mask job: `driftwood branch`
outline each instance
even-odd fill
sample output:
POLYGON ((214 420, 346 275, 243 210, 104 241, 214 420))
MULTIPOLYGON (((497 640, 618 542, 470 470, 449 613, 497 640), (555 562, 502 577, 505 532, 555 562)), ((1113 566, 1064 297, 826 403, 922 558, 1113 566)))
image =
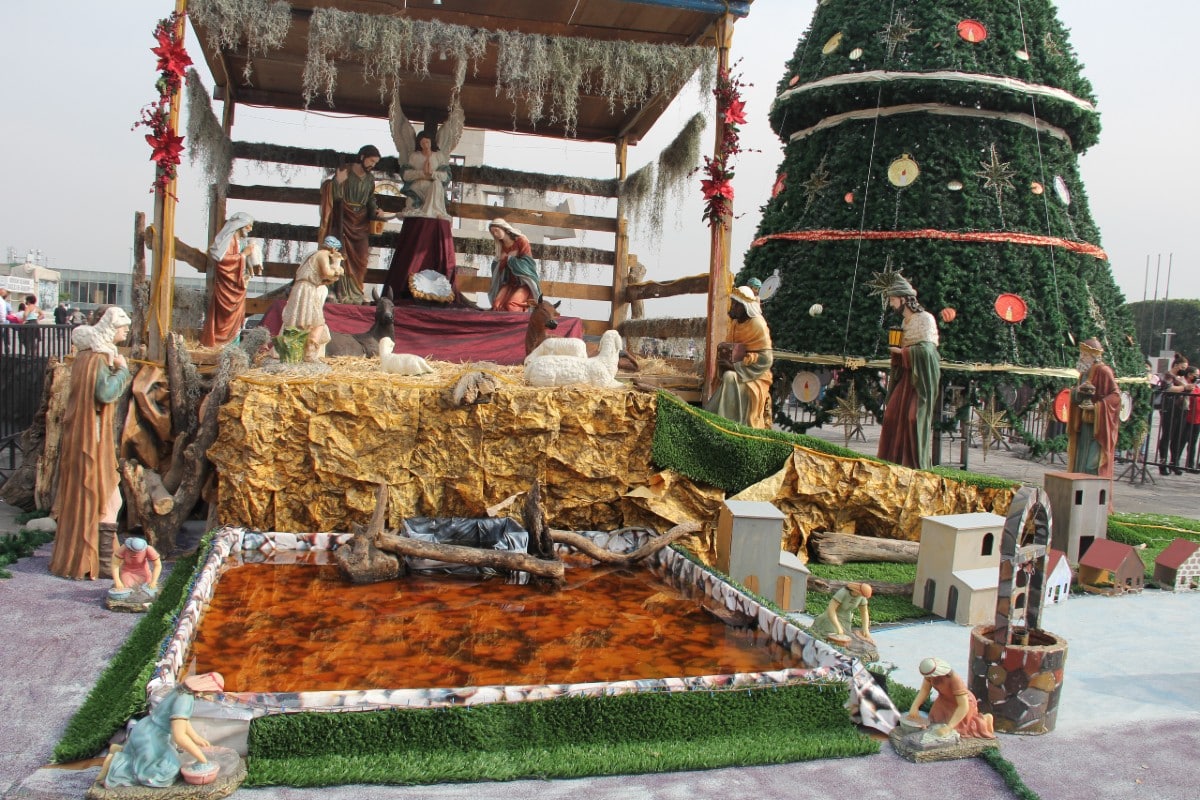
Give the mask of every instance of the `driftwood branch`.
POLYGON ((838 565, 850 562, 883 562, 916 563, 919 546, 919 542, 877 538, 843 533, 814 531, 809 534, 808 545, 819 563, 838 565))
POLYGON ((702 525, 696 521, 677 525, 630 553, 618 554, 599 547, 590 539, 577 533, 551 529, 550 534, 554 542, 572 547, 600 563, 614 565, 630 565, 638 562, 685 536, 697 533, 702 529, 702 525))
POLYGON ((564 575, 564 565, 558 561, 550 561, 523 553, 479 549, 427 542, 390 533, 384 533, 375 537, 375 544, 378 548, 401 556, 435 560, 484 568, 508 571, 522 571, 540 577, 562 582, 564 575))
MULTIPOLYGON (((868 581, 873 589, 874 594, 880 595, 901 596, 911 597, 914 587, 914 583, 900 583, 873 581, 868 581)), ((846 581, 820 578, 815 576, 809 576, 807 586, 809 590, 822 593, 833 594, 850 583, 856 583, 861 581, 846 581)))

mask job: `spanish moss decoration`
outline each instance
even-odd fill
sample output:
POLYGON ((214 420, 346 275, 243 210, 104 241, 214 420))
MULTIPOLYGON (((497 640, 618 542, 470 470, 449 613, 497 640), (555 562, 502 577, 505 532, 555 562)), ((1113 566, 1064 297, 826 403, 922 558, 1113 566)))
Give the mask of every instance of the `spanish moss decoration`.
POLYGON ((578 116, 577 100, 583 94, 606 98, 611 109, 633 107, 659 95, 674 93, 701 67, 702 85, 710 84, 714 54, 712 48, 536 35, 511 31, 493 32, 462 26, 403 17, 362 14, 318 7, 310 20, 307 60, 303 77, 303 91, 306 104, 321 93, 332 107, 339 59, 354 58, 362 63, 365 78, 378 82, 381 98, 391 88, 399 85, 406 74, 428 76, 430 60, 444 56, 455 60, 455 92, 461 91, 469 65, 478 65, 492 42, 497 44, 497 90, 517 106, 524 105, 532 126, 546 119, 573 136, 578 116))
POLYGON ((618 188, 616 179, 589 178, 556 174, 538 173, 480 165, 473 168, 471 181, 479 184, 503 186, 518 190, 528 190, 544 194, 551 191, 605 197, 617 196, 618 188))
POLYGON ((291 25, 291 5, 284 0, 191 0, 187 10, 194 24, 207 32, 209 43, 214 49, 237 50, 245 45, 247 61, 242 78, 248 84, 251 78, 253 57, 281 47, 291 25))
POLYGON ((317 8, 310 19, 307 58, 303 74, 303 95, 307 106, 317 94, 324 94, 327 103, 333 107, 339 60, 356 59, 362 64, 365 79, 378 83, 380 97, 401 84, 405 73, 428 77, 430 62, 443 56, 455 59, 455 96, 465 81, 468 62, 477 63, 485 54, 490 37, 486 31, 441 22, 416 20, 405 17, 346 12, 330 8, 317 8))
MULTIPOLYGON (((701 136, 707 125, 707 121, 704 114, 698 113, 691 117, 674 139, 661 151, 658 158, 655 185, 656 194, 664 198, 673 197, 680 193, 686 181, 695 170, 700 160, 701 136)), ((662 216, 660 212, 659 217, 660 224, 662 216)))
POLYGON ((681 200, 688 179, 696 170, 700 157, 701 135, 707 124, 704 114, 696 113, 684 126, 672 141, 659 153, 658 157, 627 177, 621 188, 621 197, 629 206, 627 217, 632 220, 636 228, 657 240, 663 229, 668 201, 674 199, 681 200))
POLYGON ((223 198, 226 193, 233 165, 232 144, 214 113, 206 90, 197 71, 191 68, 186 76, 188 119, 187 124, 187 137, 191 143, 189 150, 189 163, 194 165, 201 160, 204 179, 217 189, 217 196, 223 198))

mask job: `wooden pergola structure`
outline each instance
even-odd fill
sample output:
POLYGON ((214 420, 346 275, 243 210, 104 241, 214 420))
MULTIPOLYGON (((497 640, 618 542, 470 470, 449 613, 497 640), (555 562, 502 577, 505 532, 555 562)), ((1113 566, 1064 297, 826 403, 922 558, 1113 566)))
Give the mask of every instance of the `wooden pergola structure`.
MULTIPOLYGON (((663 93, 632 107, 612 106, 606 96, 578 96, 578 116, 572 136, 558 124, 541 124, 535 131, 525 115, 497 93, 497 36, 506 30, 551 36, 714 47, 718 69, 727 67, 734 21, 748 14, 752 0, 288 0, 292 22, 281 47, 249 54, 245 41, 231 48, 216 47, 209 32, 197 26, 196 33, 223 108, 222 127, 231 139, 238 104, 304 110, 303 78, 312 16, 318 9, 436 21, 494 32, 486 53, 467 74, 459 95, 468 127, 613 144, 615 181, 574 181, 548 189, 617 199, 613 218, 505 208, 504 217, 513 223, 592 230, 616 234, 612 251, 596 251, 595 262, 612 268, 612 285, 549 283, 544 287, 548 296, 607 301, 611 307, 606 319, 585 321, 585 332, 593 335, 623 323, 630 303, 647 298, 706 291, 708 298, 706 384, 715 376, 715 346, 724 336, 730 286, 728 218, 711 228, 710 268, 706 281, 688 277, 668 284, 629 282, 629 242, 625 206, 617 188, 625 178, 628 147, 636 144, 654 125, 675 95, 663 93), (248 59, 252 61, 252 82, 243 79, 248 59)), ((162 360, 164 334, 170 330, 170 291, 177 259, 206 272, 211 269, 204 251, 175 240, 173 188, 157 200, 152 238, 153 262, 148 326, 151 359, 162 360)), ((431 61, 429 73, 403 76, 403 104, 409 118, 430 124, 444 121, 455 90, 454 60, 431 61)), ((320 97, 310 107, 388 120, 388 98, 381 98, 378 82, 365 76, 360 62, 339 60, 337 84, 331 108, 320 97)), ((224 219, 226 198, 317 205, 317 189, 230 185, 225 197, 214 197, 209 239, 224 219)), ((233 141, 234 158, 332 168, 340 156, 331 150, 310 150, 233 141)), ((270 239, 315 241, 316 228, 258 221, 255 235, 270 239)), ((463 219, 488 219, 496 210, 483 204, 450 203, 448 212, 463 219)), ((266 276, 292 278, 297 264, 267 262, 266 276)), ((460 166, 453 177, 458 183, 483 183, 474 169, 460 166)), ((535 259, 554 259, 561 247, 534 244, 535 259)), ((460 290, 486 290, 486 277, 460 280, 460 290)), ((385 210, 399 210, 404 200, 380 195, 378 204, 385 210)), ((716 109, 716 146, 723 137, 723 109, 716 109)), ((372 236, 372 245, 389 247, 395 234, 372 236)), ((367 282, 381 283, 384 270, 372 270, 367 282)), ((262 310, 265 301, 248 300, 248 311, 262 310)), ((172 126, 177 126, 179 98, 173 103, 172 126)), ((188 0, 176 0, 176 10, 186 11, 188 0)))

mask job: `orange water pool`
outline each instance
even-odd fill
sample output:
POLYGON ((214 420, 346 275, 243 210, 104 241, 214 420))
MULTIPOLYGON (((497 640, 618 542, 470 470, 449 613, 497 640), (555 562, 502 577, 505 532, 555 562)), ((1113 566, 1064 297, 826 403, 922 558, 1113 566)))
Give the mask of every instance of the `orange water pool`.
POLYGON ((759 672, 804 666, 801 660, 758 629, 733 629, 647 570, 604 567, 569 567, 566 589, 555 591, 537 586, 438 575, 410 577, 362 587, 344 582, 335 566, 245 564, 227 569, 198 629, 189 660, 192 671, 222 671, 228 692, 280 692, 577 683, 759 672))

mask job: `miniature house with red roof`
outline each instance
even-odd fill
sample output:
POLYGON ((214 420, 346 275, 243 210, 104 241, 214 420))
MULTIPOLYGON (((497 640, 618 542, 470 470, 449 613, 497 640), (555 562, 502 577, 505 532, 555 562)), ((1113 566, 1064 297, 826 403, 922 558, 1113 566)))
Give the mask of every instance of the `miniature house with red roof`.
POLYGON ((1081 559, 1078 568, 1078 581, 1084 590, 1094 593, 1115 595, 1133 592, 1139 592, 1143 589, 1145 568, 1136 550, 1129 545, 1106 539, 1095 539, 1081 559))
POLYGON ((1200 590, 1200 542, 1180 538, 1175 540, 1156 558, 1153 576, 1154 581, 1161 589, 1175 591, 1200 590))
POLYGON ((1052 548, 1048 550, 1045 585, 1044 605, 1063 603, 1069 595, 1073 574, 1069 563, 1064 552, 1052 548))

